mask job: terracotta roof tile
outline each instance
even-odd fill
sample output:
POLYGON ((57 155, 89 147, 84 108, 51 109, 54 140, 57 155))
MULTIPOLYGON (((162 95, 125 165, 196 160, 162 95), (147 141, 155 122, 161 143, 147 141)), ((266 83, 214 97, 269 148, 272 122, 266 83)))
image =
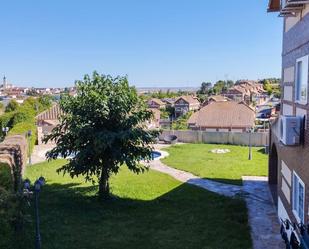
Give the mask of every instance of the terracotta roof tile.
POLYGON ((227 128, 236 127, 240 128, 251 127, 254 125, 255 117, 255 112, 248 106, 242 102, 226 101, 228 102, 214 102, 204 107, 199 111, 193 114, 188 120, 188 124, 194 124, 198 127, 208 127, 227 128))

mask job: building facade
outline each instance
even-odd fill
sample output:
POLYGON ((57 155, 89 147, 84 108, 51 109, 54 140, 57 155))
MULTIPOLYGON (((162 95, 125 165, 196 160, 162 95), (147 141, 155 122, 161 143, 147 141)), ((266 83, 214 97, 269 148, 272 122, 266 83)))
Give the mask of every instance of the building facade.
POLYGON ((177 99, 176 100, 174 104, 175 110, 175 114, 176 118, 185 114, 189 112, 190 111, 195 111, 199 109, 200 107, 200 103, 196 97, 190 96, 182 96, 177 99))
MULTIPOLYGON (((272 12, 279 12, 279 16, 283 17, 284 26, 283 31, 282 74, 281 90, 282 90, 280 117, 272 124, 270 139, 269 172, 269 181, 278 210, 278 215, 282 224, 282 233, 288 241, 293 242, 293 238, 297 240, 294 244, 302 244, 303 248, 309 248, 308 232, 307 227, 309 220, 309 129, 308 114, 309 108, 308 99, 309 49, 309 1, 296 1, 290 0, 286 1, 274 0, 270 0, 268 10, 272 12), (285 134, 290 134, 299 128, 299 132, 295 136, 295 141, 300 141, 293 146, 287 145, 285 134), (299 126, 296 121, 288 126, 285 123, 286 118, 291 118, 301 121, 299 126)), ((298 248, 297 245, 291 248, 298 248)))

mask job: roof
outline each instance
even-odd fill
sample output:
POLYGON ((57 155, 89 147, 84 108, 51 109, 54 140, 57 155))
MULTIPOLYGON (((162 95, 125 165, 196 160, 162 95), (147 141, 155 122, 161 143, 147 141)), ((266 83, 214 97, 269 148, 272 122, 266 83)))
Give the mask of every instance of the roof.
POLYGON ((36 118, 38 120, 58 120, 62 112, 58 104, 55 104, 49 109, 37 115, 36 118))
POLYGON ((281 7, 281 3, 280 2, 282 1, 278 0, 269 0, 268 8, 268 12, 276 12, 280 11, 281 7))
POLYGON ((242 102, 227 101, 225 102, 214 102, 204 107, 199 111, 193 114, 188 120, 188 124, 195 124, 195 126, 200 127, 228 128, 233 127, 244 128, 253 126, 255 121, 255 112, 249 106, 242 102))
POLYGON ((182 99, 188 103, 191 104, 195 104, 199 105, 200 103, 197 98, 194 97, 190 95, 185 95, 187 96, 181 96, 176 99, 175 103, 179 101, 181 99, 182 99))
POLYGON ((153 102, 157 103, 159 105, 165 105, 165 104, 161 99, 155 98, 151 98, 148 102, 148 103, 152 101, 153 102))
POLYGON ((208 100, 212 100, 211 99, 217 102, 223 101, 227 101, 227 98, 221 95, 212 95, 214 96, 210 96, 208 99, 208 100))

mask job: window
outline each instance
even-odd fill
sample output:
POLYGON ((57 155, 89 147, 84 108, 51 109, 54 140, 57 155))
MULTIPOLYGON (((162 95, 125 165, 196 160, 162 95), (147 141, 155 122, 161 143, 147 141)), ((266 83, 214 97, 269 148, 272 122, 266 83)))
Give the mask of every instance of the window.
POLYGON ((308 56, 304 56, 296 61, 296 65, 295 90, 295 101, 300 103, 307 104, 308 84, 308 69, 309 71, 308 62, 308 56))
POLYGON ((299 222, 304 222, 304 200, 305 196, 304 193, 305 191, 304 184, 302 181, 294 171, 293 178, 293 212, 299 222))

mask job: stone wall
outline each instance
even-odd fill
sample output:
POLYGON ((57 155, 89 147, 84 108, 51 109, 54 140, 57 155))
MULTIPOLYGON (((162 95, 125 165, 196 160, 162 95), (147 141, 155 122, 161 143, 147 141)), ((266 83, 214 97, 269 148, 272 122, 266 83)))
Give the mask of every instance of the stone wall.
MULTIPOLYGON (((0 174, 5 171, 9 168, 11 173, 12 183, 14 191, 16 191, 19 189, 21 182, 21 178, 24 171, 27 159, 27 155, 28 145, 26 139, 24 135, 13 135, 11 136, 7 136, 4 141, 0 145, 0 167, 6 168, 2 172, 0 168, 0 174)), ((1 187, 1 181, 0 184, 1 187)))
MULTIPOLYGON (((163 131, 159 138, 163 140, 165 136, 170 135, 176 135, 178 138, 178 142, 191 143, 199 143, 222 144, 245 145, 249 145, 249 133, 235 132, 215 132, 195 131, 190 130, 186 131, 163 131)), ((251 146, 263 146, 268 145, 269 141, 269 136, 268 132, 260 132, 256 133, 251 133, 251 146)))

